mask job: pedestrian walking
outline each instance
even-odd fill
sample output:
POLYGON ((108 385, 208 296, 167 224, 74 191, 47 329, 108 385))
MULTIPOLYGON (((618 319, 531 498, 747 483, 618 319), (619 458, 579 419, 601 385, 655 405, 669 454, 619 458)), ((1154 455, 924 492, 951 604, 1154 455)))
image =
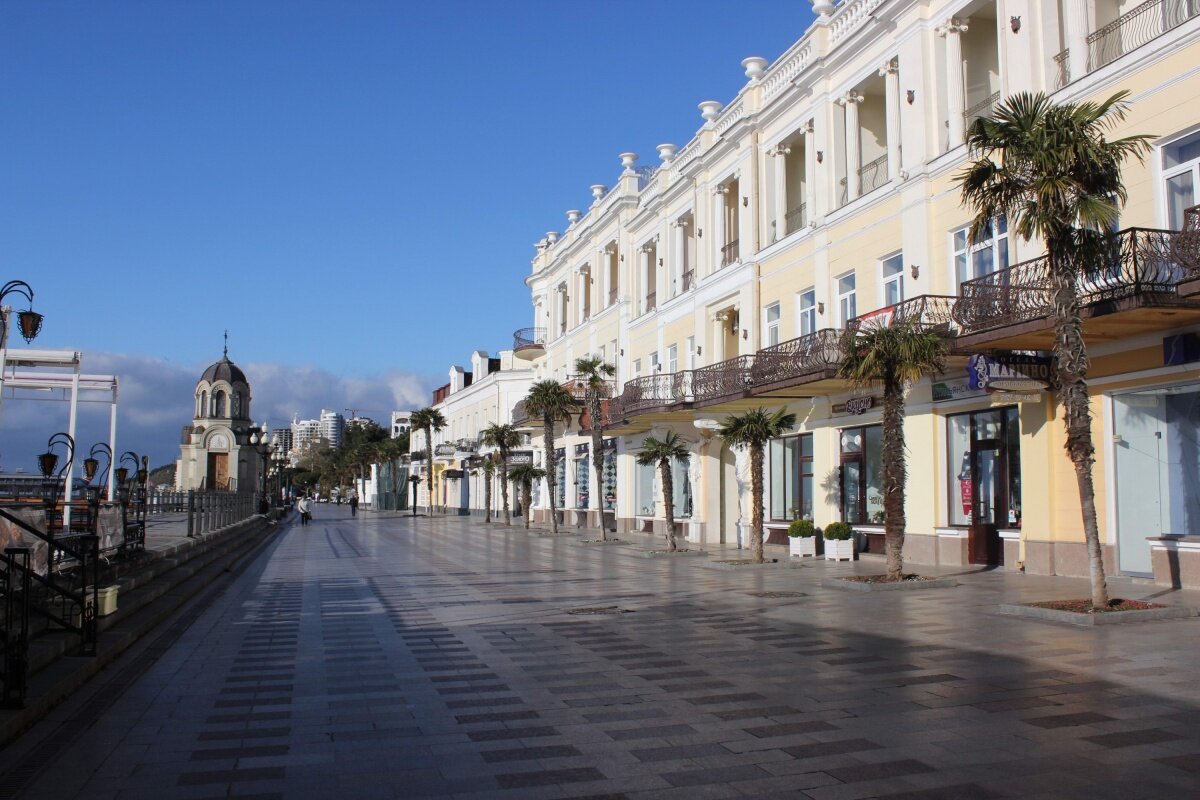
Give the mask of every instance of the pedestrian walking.
POLYGON ((351 516, 355 518, 359 502, 357 494, 355 493, 350 496, 349 500, 349 504, 351 511, 351 516))
POLYGON ((311 499, 306 495, 302 495, 297 503, 297 509, 300 513, 301 525, 306 526, 311 518, 311 499))

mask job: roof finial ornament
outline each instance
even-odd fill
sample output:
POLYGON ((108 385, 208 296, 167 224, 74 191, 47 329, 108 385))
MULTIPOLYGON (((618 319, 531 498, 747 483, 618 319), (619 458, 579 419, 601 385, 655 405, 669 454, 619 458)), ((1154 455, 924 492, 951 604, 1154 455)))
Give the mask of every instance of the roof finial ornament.
POLYGON ((228 353, 228 331, 227 328, 224 332, 224 344, 223 357, 227 359, 228 353))

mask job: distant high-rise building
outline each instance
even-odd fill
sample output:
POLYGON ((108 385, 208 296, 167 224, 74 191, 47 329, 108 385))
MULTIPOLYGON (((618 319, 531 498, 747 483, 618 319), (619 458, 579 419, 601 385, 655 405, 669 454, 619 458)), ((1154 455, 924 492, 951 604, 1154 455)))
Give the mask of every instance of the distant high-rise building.
POLYGON ((303 453, 319 441, 321 435, 320 420, 301 420, 295 419, 292 424, 292 452, 297 455, 303 453))
POLYGON ((336 449, 341 446, 345 423, 343 415, 335 411, 322 409, 319 420, 321 437, 329 441, 331 447, 336 449))
POLYGON ((271 440, 273 448, 285 454, 289 454, 293 449, 294 438, 293 431, 290 427, 278 427, 271 430, 271 440))

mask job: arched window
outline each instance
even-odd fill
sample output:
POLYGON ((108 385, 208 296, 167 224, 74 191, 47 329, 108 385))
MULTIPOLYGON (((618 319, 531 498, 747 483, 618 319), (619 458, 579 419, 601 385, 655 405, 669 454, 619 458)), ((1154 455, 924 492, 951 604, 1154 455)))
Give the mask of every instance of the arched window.
POLYGON ((208 403, 208 398, 207 391, 202 391, 199 398, 199 408, 196 416, 201 417, 205 416, 208 403))
POLYGON ((218 417, 226 417, 226 397, 225 392, 220 390, 213 393, 213 416, 218 417))
POLYGON ((242 410, 242 393, 235 391, 232 396, 232 418, 241 418, 242 410))

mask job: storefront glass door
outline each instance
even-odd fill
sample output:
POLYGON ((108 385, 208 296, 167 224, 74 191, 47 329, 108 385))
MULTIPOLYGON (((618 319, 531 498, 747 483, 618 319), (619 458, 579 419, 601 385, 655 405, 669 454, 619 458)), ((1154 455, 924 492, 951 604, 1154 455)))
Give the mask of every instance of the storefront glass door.
POLYGON ((1200 442, 1200 385, 1187 385, 1163 388, 1114 396, 1114 438, 1118 557, 1120 572, 1147 576, 1152 573, 1149 536, 1200 534, 1200 442))

